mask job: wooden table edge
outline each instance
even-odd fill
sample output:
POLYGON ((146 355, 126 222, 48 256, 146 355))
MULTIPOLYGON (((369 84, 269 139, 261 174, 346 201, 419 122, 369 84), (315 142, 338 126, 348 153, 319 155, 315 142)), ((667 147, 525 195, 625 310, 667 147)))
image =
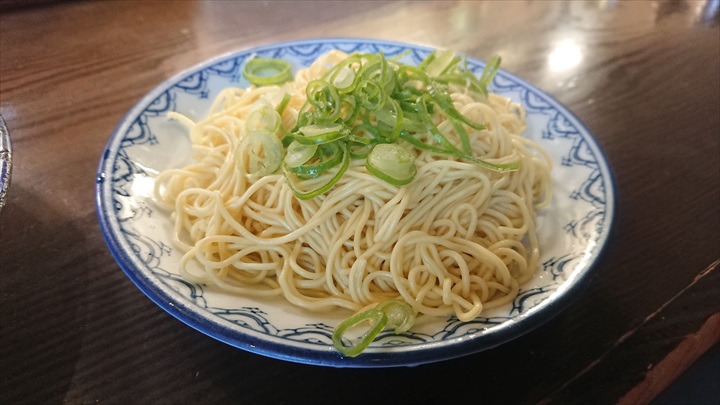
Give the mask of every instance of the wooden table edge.
POLYGON ((645 379, 633 388, 618 400, 618 405, 633 404, 645 404, 650 402, 668 387, 704 354, 720 341, 720 312, 716 312, 708 318, 698 331, 684 338, 678 346, 674 349, 646 374, 645 379))

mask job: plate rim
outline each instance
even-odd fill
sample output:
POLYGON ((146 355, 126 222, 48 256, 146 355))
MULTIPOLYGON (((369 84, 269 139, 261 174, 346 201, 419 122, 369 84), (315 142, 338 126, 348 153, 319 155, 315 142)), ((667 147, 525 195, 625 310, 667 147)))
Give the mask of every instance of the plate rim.
MULTIPOLYGON (((569 118, 597 155, 598 168, 605 179, 606 204, 605 231, 598 240, 598 247, 592 261, 583 271, 561 285, 562 294, 550 296, 539 305, 513 318, 513 322, 507 322, 489 334, 482 334, 451 345, 420 345, 400 350, 386 349, 369 352, 354 358, 344 358, 332 348, 325 350, 296 347, 263 339, 218 325, 219 321, 230 322, 224 319, 211 320, 200 315, 192 301, 168 301, 168 295, 144 275, 142 269, 135 268, 130 252, 122 248, 122 243, 113 229, 111 201, 103 199, 106 170, 111 162, 108 158, 119 151, 121 130, 129 125, 128 118, 136 116, 148 107, 149 103, 178 83, 181 78, 186 77, 224 61, 246 54, 280 48, 303 45, 346 43, 399 46, 411 49, 430 51, 437 48, 427 45, 380 39, 356 37, 323 37, 276 42, 242 48, 212 57, 170 76, 142 96, 123 116, 113 130, 103 149, 96 174, 95 197, 96 213, 104 240, 116 262, 135 285, 154 303, 181 322, 206 335, 234 347, 268 357, 303 364, 359 368, 410 366, 447 360, 488 350, 520 337, 545 324, 567 308, 567 304, 575 299, 597 273, 597 267, 605 255, 612 235, 616 227, 618 191, 615 176, 606 154, 596 137, 572 111, 549 94, 518 76, 501 68, 502 74, 528 89, 543 96, 549 104, 569 118), (539 316, 538 312, 543 312, 547 316, 539 316)), ((484 63, 482 59, 466 54, 469 59, 484 63)))

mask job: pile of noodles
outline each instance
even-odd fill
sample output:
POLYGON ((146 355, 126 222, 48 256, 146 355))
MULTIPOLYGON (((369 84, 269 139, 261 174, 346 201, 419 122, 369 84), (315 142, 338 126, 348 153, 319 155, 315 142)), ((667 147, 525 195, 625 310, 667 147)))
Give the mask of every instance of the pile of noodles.
MULTIPOLYGON (((330 191, 309 200, 297 199, 282 172, 257 178, 238 171, 233 154, 245 133, 245 119, 255 103, 262 98, 276 106, 287 92, 292 98, 282 114, 282 128, 293 128, 306 98, 305 89, 308 82, 323 75, 331 66, 348 56, 334 50, 296 74, 294 81, 278 86, 225 89, 217 98, 206 118, 196 122, 173 112, 171 116, 189 127, 195 162, 185 168, 165 170, 156 178, 157 202, 173 214, 175 245, 184 252, 180 272, 187 281, 210 285, 242 296, 281 296, 293 304, 311 310, 326 310, 340 307, 356 311, 393 298, 407 302, 419 314, 438 316, 454 315, 464 322, 478 317, 483 310, 504 305, 516 297, 520 285, 532 278, 538 267, 539 249, 535 226, 536 210, 547 204, 551 196, 550 159, 535 142, 521 135, 526 127, 524 109, 508 99, 491 93, 486 97, 471 97, 461 87, 449 86, 455 108, 471 120, 484 123, 486 130, 467 128, 473 155, 495 163, 520 162, 517 171, 499 172, 451 156, 434 153, 400 142, 416 154, 417 175, 410 184, 396 187, 368 173, 362 160, 352 160, 344 176, 330 191)), ((451 135, 453 129, 441 111, 434 111, 432 117, 439 130, 451 135)))

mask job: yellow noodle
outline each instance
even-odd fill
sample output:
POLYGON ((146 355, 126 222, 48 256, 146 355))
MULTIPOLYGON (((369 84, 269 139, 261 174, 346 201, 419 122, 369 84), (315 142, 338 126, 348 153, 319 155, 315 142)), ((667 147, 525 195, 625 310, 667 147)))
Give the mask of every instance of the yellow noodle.
MULTIPOLYGON (((486 124, 485 131, 466 127, 474 156, 496 163, 520 162, 520 170, 501 174, 451 157, 416 149, 417 176, 411 184, 397 188, 369 174, 360 160, 352 162, 343 178, 328 192, 310 200, 297 200, 282 174, 273 174, 255 180, 236 169, 233 152, 244 135, 244 122, 254 103, 262 97, 275 106, 286 92, 292 97, 281 118, 284 128, 295 126, 298 111, 305 102, 305 86, 348 55, 334 50, 296 74, 295 81, 281 86, 225 90, 217 97, 208 116, 197 123, 175 112, 170 116, 189 127, 195 162, 185 168, 168 170, 157 176, 155 192, 160 205, 173 213, 175 245, 183 252, 180 274, 190 281, 211 285, 230 292, 247 296, 279 295, 295 305, 316 311, 343 308, 358 311, 389 298, 403 299, 421 314, 440 316, 456 315, 462 321, 473 320, 487 309, 503 305, 515 299, 520 285, 532 278, 538 268, 539 248, 535 230, 536 208, 547 205, 551 199, 550 158, 535 142, 521 135, 526 128, 523 108, 496 93, 479 102, 451 85, 451 96, 456 108, 470 119, 486 124)), ((451 140, 456 134, 441 112, 432 116, 441 132, 451 140)))

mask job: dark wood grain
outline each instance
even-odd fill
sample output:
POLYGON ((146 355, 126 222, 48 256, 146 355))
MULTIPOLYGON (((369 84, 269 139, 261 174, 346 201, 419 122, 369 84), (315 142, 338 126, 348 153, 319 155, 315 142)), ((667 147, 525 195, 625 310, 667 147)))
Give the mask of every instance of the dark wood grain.
MULTIPOLYGON (((8 203, 0 214, 0 403, 375 403, 385 396, 401 403, 507 402, 614 403, 644 381, 648 372, 672 376, 677 363, 662 360, 720 310, 720 284, 717 265, 720 252, 720 18, 711 1, 622 2, 608 0, 577 2, 188 2, 59 2, 24 8, 14 2, 0 13, 0 108, 13 140, 15 165, 8 203), (328 36, 353 36, 388 39, 449 48, 485 59, 496 53, 503 56, 503 68, 538 86, 569 107, 597 138, 612 167, 617 181, 618 215, 611 243, 584 290, 566 309, 537 330, 492 350, 450 361, 404 369, 338 370, 283 362, 238 350, 205 336, 171 317, 145 297, 122 272, 106 248, 94 211, 94 178, 105 142, 126 111, 148 91, 172 75, 221 53, 284 40, 328 36), (577 64, 558 71, 548 61, 562 43, 574 45, 582 54, 577 64), (410 377, 411 386, 400 385, 399 377, 410 377)), ((633 399, 648 403, 670 380, 662 379, 633 399)))

